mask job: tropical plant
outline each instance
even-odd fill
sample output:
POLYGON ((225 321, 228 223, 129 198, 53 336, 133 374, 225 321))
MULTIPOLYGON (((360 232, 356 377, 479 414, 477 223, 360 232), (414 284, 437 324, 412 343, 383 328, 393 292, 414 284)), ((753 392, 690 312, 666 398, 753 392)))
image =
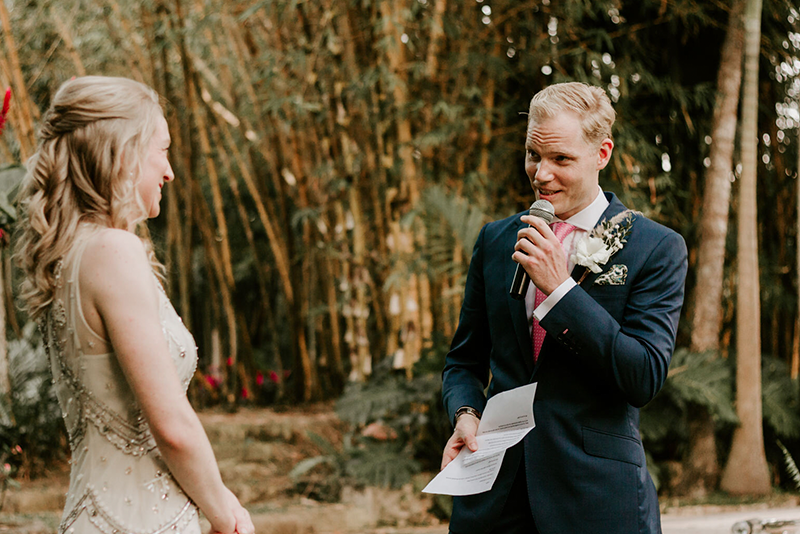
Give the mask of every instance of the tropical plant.
POLYGON ((42 475, 56 462, 63 461, 68 450, 63 422, 52 385, 49 364, 34 322, 23 326, 23 337, 9 342, 10 379, 13 386, 10 405, 0 402, 0 466, 8 464, 7 477, 29 477, 42 475))

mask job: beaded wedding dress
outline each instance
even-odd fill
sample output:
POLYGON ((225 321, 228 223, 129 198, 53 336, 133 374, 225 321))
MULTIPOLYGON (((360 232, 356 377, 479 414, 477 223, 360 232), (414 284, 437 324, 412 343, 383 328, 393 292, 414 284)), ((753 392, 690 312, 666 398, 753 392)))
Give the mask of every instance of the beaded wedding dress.
MULTIPOLYGON (((50 362, 54 385, 68 433, 72 456, 69 492, 58 534, 86 534, 100 532, 107 534, 151 534, 172 533, 201 534, 197 508, 179 486, 162 459, 148 425, 128 384, 110 344, 90 328, 82 312, 78 274, 82 255, 88 241, 102 229, 86 225, 80 228, 76 244, 57 268, 55 298, 41 322, 44 341, 50 362)), ((158 289, 160 323, 185 391, 196 368, 197 352, 193 338, 175 311, 158 281, 153 277, 158 289)))

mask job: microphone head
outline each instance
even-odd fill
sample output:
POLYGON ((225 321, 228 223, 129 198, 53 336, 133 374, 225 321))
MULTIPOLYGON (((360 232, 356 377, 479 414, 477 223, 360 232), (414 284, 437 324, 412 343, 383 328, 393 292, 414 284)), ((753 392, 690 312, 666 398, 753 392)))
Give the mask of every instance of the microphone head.
POLYGON ((555 216, 553 205, 549 201, 542 199, 538 199, 530 206, 529 215, 538 217, 544 220, 547 224, 551 223, 555 216))

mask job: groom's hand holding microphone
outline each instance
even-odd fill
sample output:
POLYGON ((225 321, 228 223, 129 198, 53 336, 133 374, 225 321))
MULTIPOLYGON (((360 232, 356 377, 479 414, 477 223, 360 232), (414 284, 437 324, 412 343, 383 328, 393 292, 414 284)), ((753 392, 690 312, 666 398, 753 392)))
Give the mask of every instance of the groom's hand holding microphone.
POLYGON ((569 277, 566 258, 560 242, 549 226, 554 217, 554 208, 550 202, 540 199, 532 204, 528 215, 522 216, 521 220, 530 225, 519 230, 518 238, 512 258, 518 264, 510 292, 511 296, 518 300, 525 300, 530 280, 547 296, 569 277))

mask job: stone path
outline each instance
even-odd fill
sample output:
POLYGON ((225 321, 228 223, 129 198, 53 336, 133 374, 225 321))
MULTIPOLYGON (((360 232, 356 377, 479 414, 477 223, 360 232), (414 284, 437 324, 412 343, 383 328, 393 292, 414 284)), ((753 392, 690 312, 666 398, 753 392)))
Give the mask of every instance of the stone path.
MULTIPOLYGON (((663 520, 663 534, 730 534, 732 526, 738 522, 746 521, 755 518, 763 520, 800 520, 800 507, 769 509, 756 505, 744 510, 721 512, 717 511, 696 516, 666 515, 663 520)), ((784 534, 793 534, 800 533, 800 527, 787 526, 776 529, 762 530, 753 529, 753 532, 784 534)))

